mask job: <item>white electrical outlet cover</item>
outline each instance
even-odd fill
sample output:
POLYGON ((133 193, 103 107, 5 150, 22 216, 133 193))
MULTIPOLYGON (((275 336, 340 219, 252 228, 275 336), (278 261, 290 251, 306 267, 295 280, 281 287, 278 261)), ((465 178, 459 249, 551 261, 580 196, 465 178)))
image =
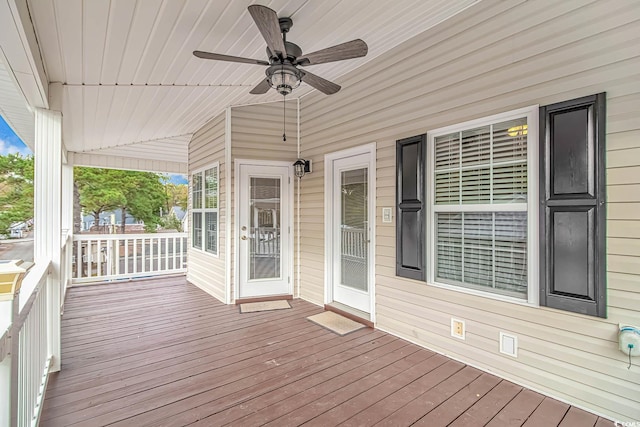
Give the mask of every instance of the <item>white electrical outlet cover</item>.
POLYGON ((518 349, 518 343, 517 336, 504 333, 500 331, 500 353, 502 353, 513 357, 517 357, 518 349))

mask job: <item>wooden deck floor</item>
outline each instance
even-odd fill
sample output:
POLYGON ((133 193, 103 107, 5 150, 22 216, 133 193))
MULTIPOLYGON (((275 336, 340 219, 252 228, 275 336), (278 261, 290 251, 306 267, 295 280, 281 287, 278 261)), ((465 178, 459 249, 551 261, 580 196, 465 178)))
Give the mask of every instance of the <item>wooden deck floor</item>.
POLYGON ((41 422, 41 426, 176 426, 187 425, 210 426, 230 425, 317 426, 419 425, 430 426, 614 426, 611 422, 526 389, 379 331, 365 328, 342 338, 306 320, 307 316, 321 312, 321 308, 300 300, 291 301, 292 309, 268 312, 240 314, 237 307, 225 306, 181 278, 166 278, 109 285, 71 288, 67 299, 62 329, 62 372, 52 375, 48 386, 41 422))

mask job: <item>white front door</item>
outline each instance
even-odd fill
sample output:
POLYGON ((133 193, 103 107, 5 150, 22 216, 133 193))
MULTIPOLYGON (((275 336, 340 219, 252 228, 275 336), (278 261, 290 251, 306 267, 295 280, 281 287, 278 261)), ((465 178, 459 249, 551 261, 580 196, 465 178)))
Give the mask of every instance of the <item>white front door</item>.
POLYGON ((347 154, 343 157, 329 158, 328 171, 331 175, 329 220, 330 234, 329 254, 330 270, 330 300, 341 303, 367 313, 371 313, 372 250, 371 238, 374 210, 371 183, 373 155, 370 151, 359 154, 347 154))
POLYGON ((239 163, 239 202, 238 229, 239 297, 243 298, 284 294, 291 294, 290 275, 290 265, 291 261, 290 240, 291 219, 290 170, 289 166, 245 164, 239 163))

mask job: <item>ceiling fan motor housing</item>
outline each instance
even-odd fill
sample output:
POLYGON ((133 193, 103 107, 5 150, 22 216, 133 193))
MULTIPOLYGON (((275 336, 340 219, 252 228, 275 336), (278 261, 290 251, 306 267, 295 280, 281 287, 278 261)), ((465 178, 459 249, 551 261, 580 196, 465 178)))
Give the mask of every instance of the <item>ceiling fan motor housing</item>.
MULTIPOLYGON (((286 57, 285 59, 287 59, 294 63, 298 57, 302 55, 302 51, 299 46, 291 42, 285 41, 286 57)), ((280 58, 276 55, 270 51, 269 47, 267 46, 266 51, 271 63, 280 62, 280 58)))

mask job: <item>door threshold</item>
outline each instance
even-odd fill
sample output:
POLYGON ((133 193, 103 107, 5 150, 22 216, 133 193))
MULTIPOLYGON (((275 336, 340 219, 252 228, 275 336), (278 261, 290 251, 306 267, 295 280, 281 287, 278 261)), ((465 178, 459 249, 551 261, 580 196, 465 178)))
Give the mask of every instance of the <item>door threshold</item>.
POLYGON ((240 298, 235 300, 235 305, 247 303, 262 302, 282 300, 292 300, 293 296, 290 294, 285 294, 281 295, 263 296, 256 297, 240 298))
POLYGON ((335 301, 324 305, 324 309, 327 311, 331 311, 342 316, 355 321, 361 323, 370 328, 374 328, 374 323, 370 319, 369 313, 353 308, 341 303, 335 301))

